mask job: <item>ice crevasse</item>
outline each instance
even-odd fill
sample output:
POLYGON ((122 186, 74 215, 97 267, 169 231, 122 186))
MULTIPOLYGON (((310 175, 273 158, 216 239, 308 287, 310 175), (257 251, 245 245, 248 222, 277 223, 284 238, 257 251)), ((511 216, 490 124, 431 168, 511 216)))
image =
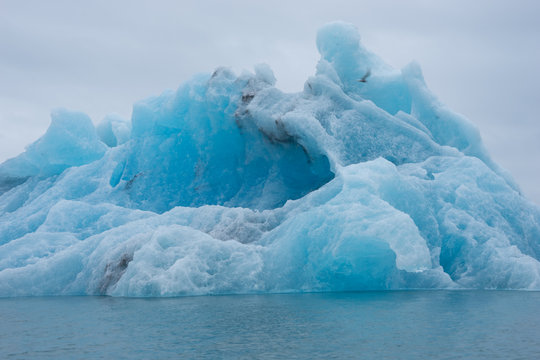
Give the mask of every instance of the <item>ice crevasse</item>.
POLYGON ((130 122, 112 114, 95 127, 87 115, 62 109, 53 111, 51 125, 45 134, 18 156, 0 164, 0 296, 104 294, 118 296, 170 296, 203 294, 437 288, 540 289, 540 208, 524 198, 510 176, 490 160, 475 126, 440 103, 426 86, 419 66, 413 63, 397 71, 362 46, 357 30, 351 25, 337 21, 320 28, 316 43, 321 56, 315 75, 307 79, 302 92, 291 94, 277 90, 273 73, 265 64, 238 75, 225 68, 195 77, 176 90, 135 103, 130 122))

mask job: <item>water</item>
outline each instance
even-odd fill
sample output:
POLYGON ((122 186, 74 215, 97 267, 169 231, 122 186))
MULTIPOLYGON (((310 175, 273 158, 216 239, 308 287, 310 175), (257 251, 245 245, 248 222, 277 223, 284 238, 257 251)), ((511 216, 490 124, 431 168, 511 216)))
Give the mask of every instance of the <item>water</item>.
POLYGON ((540 359, 540 292, 486 291, 405 291, 401 292, 383 292, 218 296, 153 299, 95 297, 0 298, 0 357, 9 359, 64 358, 87 359, 103 358, 110 359, 216 358, 309 359, 350 358, 375 359, 479 359, 540 359))

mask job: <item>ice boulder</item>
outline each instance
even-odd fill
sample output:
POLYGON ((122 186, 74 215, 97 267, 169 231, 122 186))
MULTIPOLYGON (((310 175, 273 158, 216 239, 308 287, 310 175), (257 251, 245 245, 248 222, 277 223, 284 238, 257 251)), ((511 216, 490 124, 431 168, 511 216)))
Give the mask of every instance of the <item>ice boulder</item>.
POLYGON ((6 177, 21 178, 37 176, 42 178, 60 174, 66 169, 70 167, 83 165, 94 161, 102 157, 106 150, 104 145, 99 139, 90 118, 85 114, 57 108, 51 115, 52 121, 45 135, 27 147, 25 152, 15 158, 8 160, 0 166, 0 176, 6 177))
POLYGON ((122 144, 128 141, 130 137, 131 129, 131 124, 126 120, 115 114, 112 114, 105 117, 102 121, 96 128, 97 133, 99 137, 103 143, 110 147, 114 147, 122 144))
POLYGON ((104 294, 118 296, 171 296, 204 294, 435 288, 540 289, 540 208, 523 197, 511 177, 489 158, 475 125, 447 108, 427 88, 419 65, 413 63, 400 70, 391 67, 361 45, 355 26, 337 21, 319 29, 316 43, 321 56, 314 75, 308 78, 301 92, 289 94, 276 89, 273 71, 265 64, 256 65, 253 73, 236 74, 224 67, 211 73, 198 75, 177 89, 135 103, 130 122, 111 114, 95 128, 87 115, 64 110, 54 111, 49 131, 22 154, 0 165, 0 296, 104 294))

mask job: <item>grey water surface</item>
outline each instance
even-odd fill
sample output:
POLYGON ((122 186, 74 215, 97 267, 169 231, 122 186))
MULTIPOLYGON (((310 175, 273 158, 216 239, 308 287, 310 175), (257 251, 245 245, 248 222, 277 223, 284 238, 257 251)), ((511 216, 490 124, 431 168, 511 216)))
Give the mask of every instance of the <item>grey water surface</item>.
POLYGON ((494 359, 540 359, 540 292, 506 291, 389 291, 380 292, 293 294, 212 296, 169 298, 54 297, 0 298, 0 358, 15 359, 100 359, 228 359, 494 359))

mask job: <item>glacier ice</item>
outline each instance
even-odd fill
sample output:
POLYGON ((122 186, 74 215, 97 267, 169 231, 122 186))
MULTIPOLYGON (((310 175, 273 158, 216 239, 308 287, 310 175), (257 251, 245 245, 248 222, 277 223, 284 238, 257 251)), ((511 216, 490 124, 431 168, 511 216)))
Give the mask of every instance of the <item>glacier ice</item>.
POLYGON ((540 289, 540 208, 525 199, 510 176, 490 160, 475 126, 440 103, 426 86, 419 66, 413 63, 397 71, 362 46, 357 30, 351 25, 339 21, 324 26, 317 34, 317 47, 321 55, 315 74, 307 79, 303 91, 290 95, 275 88, 275 76, 266 64, 257 65, 254 72, 237 75, 223 67, 210 74, 198 75, 175 90, 135 103, 130 122, 112 114, 95 127, 86 115, 66 110, 54 110, 49 130, 22 154, 0 165, 0 296, 99 294, 122 296, 171 296, 200 294, 434 288, 540 289))

